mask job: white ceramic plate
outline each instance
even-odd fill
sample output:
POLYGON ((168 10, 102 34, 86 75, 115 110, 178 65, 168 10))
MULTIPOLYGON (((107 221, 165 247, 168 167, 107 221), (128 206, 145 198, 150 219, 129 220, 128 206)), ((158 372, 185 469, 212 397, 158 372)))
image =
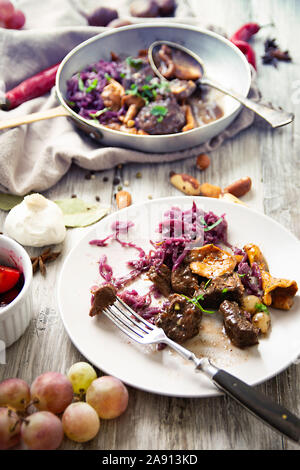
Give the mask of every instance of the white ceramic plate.
MULTIPOLYGON (((269 217, 243 206, 209 198, 176 197, 156 200, 133 206, 108 216, 93 227, 69 254, 63 266, 58 285, 58 304, 65 327, 73 343, 90 362, 107 374, 116 376, 129 385, 151 392, 170 396, 193 397, 217 396, 219 392, 203 374, 194 372, 193 366, 168 349, 157 351, 155 347, 145 347, 132 342, 103 315, 96 318, 89 317, 90 299, 90 287, 104 280, 100 277, 97 264, 101 255, 105 254, 117 277, 128 271, 126 267, 126 260, 138 258, 137 250, 131 248, 124 248, 114 241, 106 247, 90 246, 89 241, 96 238, 104 239, 111 231, 111 223, 117 219, 134 221, 135 225, 129 232, 129 239, 147 250, 150 248, 149 239, 158 240, 158 235, 155 230, 164 212, 172 206, 178 206, 185 210, 190 208, 193 200, 206 211, 211 210, 218 215, 226 213, 229 229, 229 241, 240 247, 249 242, 259 245, 269 264, 270 272, 276 277, 295 279, 299 286, 300 243, 291 233, 269 217)), ((199 335, 185 344, 199 355, 208 355, 214 364, 226 370, 252 385, 263 382, 282 371, 296 359, 300 352, 300 297, 296 296, 294 305, 290 311, 271 310, 272 327, 270 334, 265 338, 260 339, 259 345, 243 350, 234 347, 223 332, 221 319, 216 315, 205 315, 199 335)), ((139 293, 146 292, 150 285, 149 281, 140 280, 135 286, 139 293)))

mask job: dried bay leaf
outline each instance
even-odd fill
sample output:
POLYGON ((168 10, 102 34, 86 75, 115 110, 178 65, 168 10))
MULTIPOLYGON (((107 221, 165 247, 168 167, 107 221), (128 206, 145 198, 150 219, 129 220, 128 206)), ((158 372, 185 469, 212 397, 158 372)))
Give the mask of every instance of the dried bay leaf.
POLYGON ((19 204, 23 201, 24 197, 25 196, 21 196, 5 193, 0 193, 0 209, 5 211, 9 211, 10 210, 15 206, 19 204))
POLYGON ((71 198, 69 199, 64 199, 53 201, 58 205, 62 211, 64 216, 65 226, 68 227, 83 227, 91 225, 95 223, 104 217, 110 211, 110 207, 106 205, 100 204, 87 203, 81 199, 77 198, 71 198))

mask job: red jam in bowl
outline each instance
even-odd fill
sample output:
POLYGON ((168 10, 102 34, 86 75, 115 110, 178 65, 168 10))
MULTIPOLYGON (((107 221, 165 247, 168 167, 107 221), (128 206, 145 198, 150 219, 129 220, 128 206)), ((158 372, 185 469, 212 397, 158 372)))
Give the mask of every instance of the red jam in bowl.
POLYGON ((16 268, 14 268, 7 266, 0 265, 0 307, 4 307, 11 303, 18 295, 22 289, 24 285, 24 276, 22 272, 16 268))

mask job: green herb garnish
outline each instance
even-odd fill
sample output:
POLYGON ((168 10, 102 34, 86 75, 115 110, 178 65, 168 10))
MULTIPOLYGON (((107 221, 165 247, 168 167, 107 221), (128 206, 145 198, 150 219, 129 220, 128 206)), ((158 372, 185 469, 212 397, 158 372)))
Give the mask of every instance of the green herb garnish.
POLYGON ((220 224, 223 220, 223 218, 221 217, 213 224, 209 226, 208 226, 203 217, 202 216, 200 220, 201 222, 204 227, 204 231, 206 232, 211 230, 220 224))
POLYGON ((93 118, 96 122, 98 122, 97 118, 106 112, 110 110, 110 108, 103 108, 103 109, 98 111, 95 113, 89 113, 89 116, 93 118))
POLYGON ((157 121, 160 122, 162 121, 167 114, 168 113, 168 109, 164 106, 155 105, 151 110, 151 114, 155 116, 157 116, 157 121))
POLYGON ((186 296, 181 294, 186 300, 190 302, 198 308, 204 313, 210 314, 214 314, 215 312, 216 311, 205 310, 201 305, 199 302, 199 300, 204 300, 204 298, 203 294, 200 294, 199 296, 192 298, 190 298, 186 296))
POLYGON ((204 288, 205 290, 211 282, 212 279, 207 279, 209 280, 205 283, 204 288))
POLYGON ((138 89, 138 85, 134 83, 133 82, 130 86, 130 89, 126 90, 126 93, 129 94, 134 95, 138 95, 139 93, 138 89))
POLYGON ((139 58, 134 58, 131 56, 130 56, 126 58, 126 62, 129 66, 134 68, 136 69, 140 69, 143 64, 143 60, 139 58))
POLYGON ((80 72, 78 75, 78 87, 80 91, 85 91, 85 86, 83 81, 80 75, 80 72))
POLYGON ((269 314, 269 311, 266 305, 262 303, 256 303, 255 306, 256 311, 260 312, 264 312, 268 314, 269 314))
POLYGON ((153 99, 153 91, 152 93, 154 86, 148 85, 143 85, 142 88, 142 92, 145 92, 143 93, 151 99, 152 97, 153 99))
POLYGON ((224 288, 222 291, 222 294, 224 294, 228 292, 228 288, 224 288))
POLYGON ((107 73, 105 73, 104 76, 108 82, 109 81, 110 81, 112 77, 107 73))
POLYGON ((96 77, 92 82, 85 90, 85 92, 87 92, 88 93, 96 88, 98 83, 98 79, 96 77))
POLYGON ((121 78, 125 78, 126 76, 127 75, 123 72, 121 72, 120 75, 121 78))
POLYGON ((240 276, 241 278, 246 276, 245 272, 244 274, 238 274, 239 278, 240 276))
MULTIPOLYGON (((124 92, 127 94, 128 94, 142 98, 147 106, 149 103, 149 98, 146 94, 145 91, 139 92, 139 89, 137 84, 133 83, 132 85, 131 83, 130 89, 128 89, 124 92)), ((152 95, 149 97, 152 98, 152 95)))

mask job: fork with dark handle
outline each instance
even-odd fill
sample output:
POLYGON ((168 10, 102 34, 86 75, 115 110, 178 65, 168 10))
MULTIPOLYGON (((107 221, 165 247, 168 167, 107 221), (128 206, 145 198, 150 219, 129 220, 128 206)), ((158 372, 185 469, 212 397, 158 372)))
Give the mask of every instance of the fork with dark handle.
POLYGON ((221 390, 238 402, 254 415, 276 430, 283 434, 294 441, 300 443, 300 419, 282 406, 271 401, 264 395, 253 388, 244 382, 225 371, 214 366, 208 358, 198 358, 190 351, 167 337, 163 330, 148 322, 130 308, 121 298, 117 297, 115 303, 103 310, 104 314, 120 329, 128 336, 135 341, 142 344, 153 344, 162 343, 166 344, 187 360, 192 361, 196 367, 196 371, 201 371, 221 390))

